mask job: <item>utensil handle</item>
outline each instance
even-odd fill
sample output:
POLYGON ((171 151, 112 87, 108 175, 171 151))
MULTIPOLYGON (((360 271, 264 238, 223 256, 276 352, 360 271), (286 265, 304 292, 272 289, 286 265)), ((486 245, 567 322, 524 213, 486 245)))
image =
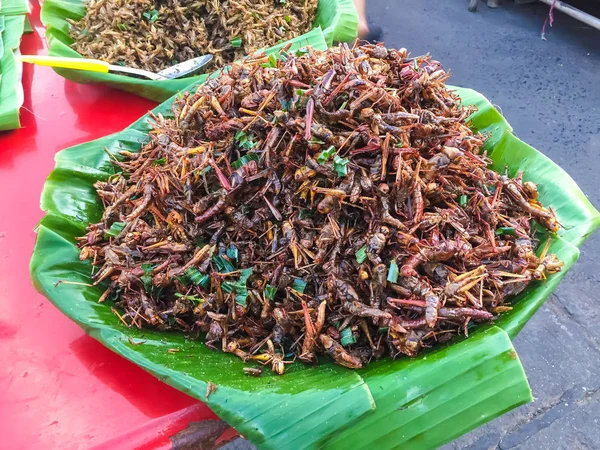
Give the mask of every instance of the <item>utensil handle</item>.
POLYGON ((29 55, 22 55, 17 58, 24 62, 31 63, 39 65, 55 67, 90 71, 108 73, 109 71, 109 64, 103 61, 92 59, 77 58, 29 55))

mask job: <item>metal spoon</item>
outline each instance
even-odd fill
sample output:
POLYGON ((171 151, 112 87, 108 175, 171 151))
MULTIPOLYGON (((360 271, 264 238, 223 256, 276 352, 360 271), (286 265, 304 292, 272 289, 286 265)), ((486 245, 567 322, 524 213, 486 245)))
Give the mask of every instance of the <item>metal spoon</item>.
POLYGON ((209 63, 213 58, 213 54, 208 54, 188 60, 166 68, 157 73, 162 76, 168 79, 174 79, 192 75, 197 73, 209 63))

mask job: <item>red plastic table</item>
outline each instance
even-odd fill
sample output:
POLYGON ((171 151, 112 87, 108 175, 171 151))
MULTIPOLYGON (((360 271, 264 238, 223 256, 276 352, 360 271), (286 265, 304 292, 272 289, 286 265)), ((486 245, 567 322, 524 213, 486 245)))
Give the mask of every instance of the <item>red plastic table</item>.
MULTIPOLYGON (((105 87, 80 85, 64 80, 49 68, 26 65, 24 71, 25 104, 21 111, 22 129, 0 133, 0 432, 3 448, 14 450, 19 449, 132 448, 147 449, 172 448, 169 437, 185 429, 190 422, 217 418, 207 406, 159 381, 141 369, 105 348, 87 335, 33 288, 30 280, 28 266, 35 239, 34 229, 42 214, 38 204, 44 180, 54 166, 54 154, 61 149, 119 131, 155 106, 152 102, 105 87)), ((23 54, 46 53, 47 49, 37 3, 30 18, 35 32, 23 37, 21 49, 23 54)))

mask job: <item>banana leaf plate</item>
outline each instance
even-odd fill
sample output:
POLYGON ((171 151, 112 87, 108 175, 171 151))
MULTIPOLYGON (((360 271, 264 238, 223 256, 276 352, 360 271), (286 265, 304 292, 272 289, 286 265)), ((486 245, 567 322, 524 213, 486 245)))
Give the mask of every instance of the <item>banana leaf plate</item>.
MULTIPOLYGON (((356 38, 358 27, 358 16, 352 0, 320 0, 314 24, 314 29, 310 32, 279 45, 266 49, 267 53, 275 52, 290 41, 294 43, 292 50, 308 45, 320 50, 324 50, 334 42, 343 41, 350 41, 356 38)), ((66 78, 79 83, 103 83, 113 87, 133 93, 158 102, 162 102, 191 84, 205 81, 208 75, 202 75, 172 80, 162 80, 158 81, 138 79, 121 75, 72 70, 68 69, 56 69, 57 73, 66 78)), ((69 36, 69 24, 66 19, 78 20, 84 17, 86 0, 45 0, 41 10, 41 20, 47 28, 46 35, 49 45, 48 55, 55 56, 82 58, 82 56, 69 46, 75 41, 69 36)))
POLYGON ((28 14, 30 11, 30 6, 28 0, 2 0, 0 3, 0 14, 8 16, 9 15, 19 15, 28 14))
POLYGON ((33 33, 33 28, 30 21, 28 17, 26 16, 25 20, 24 29, 24 34, 28 34, 33 33))
POLYGON ((21 84, 22 64, 15 59, 15 53, 18 49, 24 29, 25 19, 25 15, 18 15, 4 16, 0 15, 0 26, 4 26, 0 34, 0 130, 8 130, 15 129, 20 127, 19 110, 23 102, 23 89, 21 84))
MULTIPOLYGON (((525 180, 538 181, 541 201, 554 208, 564 228, 552 238, 550 250, 566 263, 562 272, 532 286, 514 301, 514 308, 494 324, 477 327, 468 339, 457 339, 447 346, 431 350, 414 359, 382 360, 357 371, 350 371, 324 360, 316 368, 294 363, 283 377, 265 373, 261 378, 248 378, 243 373, 244 364, 234 356, 211 351, 200 342, 187 339, 183 334, 126 328, 111 311, 110 303, 96 303, 104 289, 79 285, 55 284, 60 280, 89 283, 91 266, 87 261, 80 261, 74 237, 84 235, 87 223, 99 221, 103 209, 92 186, 97 179, 106 179, 112 170, 105 148, 112 152, 122 149, 138 151, 150 128, 148 114, 122 132, 64 150, 56 155, 56 167, 47 180, 40 203, 46 214, 37 228, 37 240, 30 267, 34 285, 61 310, 103 344, 178 389, 205 402, 222 418, 260 448, 271 449, 394 449, 425 449, 434 448, 532 399, 530 388, 511 340, 538 309, 578 258, 580 245, 600 223, 600 216, 568 174, 546 157, 514 136, 508 124, 484 96, 468 89, 454 88, 464 104, 477 106, 478 110, 470 119, 473 128, 491 135, 486 144, 496 170, 503 171, 507 164, 512 175, 522 169, 525 180), (219 387, 206 399, 205 394, 209 381, 219 387), (131 341, 144 338, 144 345, 132 345, 131 341), (168 348, 180 348, 180 353, 168 354, 168 348)), ((154 112, 168 115, 173 98, 155 108, 154 112)))

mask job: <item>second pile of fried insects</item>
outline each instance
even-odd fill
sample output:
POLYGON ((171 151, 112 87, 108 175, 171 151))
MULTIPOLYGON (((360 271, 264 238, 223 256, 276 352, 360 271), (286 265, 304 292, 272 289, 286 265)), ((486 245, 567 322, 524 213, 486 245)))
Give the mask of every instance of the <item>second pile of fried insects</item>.
POLYGON ((231 71, 182 96, 172 104, 172 117, 155 116, 153 128, 139 154, 123 151, 111 157, 119 173, 94 185, 105 206, 101 222, 89 225, 88 234, 80 239, 81 259, 93 259, 95 284, 106 280, 109 286, 100 300, 113 299, 125 313, 117 313, 126 325, 203 334, 207 346, 266 364, 279 374, 294 358, 313 364, 324 353, 345 367, 358 368, 386 355, 416 355, 422 348, 446 341, 458 333, 467 334, 470 323, 490 321, 509 308, 505 301, 523 290, 530 282, 560 270, 562 263, 542 248, 538 258, 534 221, 551 232, 559 230, 555 214, 538 203, 537 185, 488 170, 490 162, 482 148, 484 137, 473 133, 464 121, 472 111, 459 106, 457 97, 443 85, 448 76, 439 63, 427 57, 410 58, 405 51, 370 45, 352 48, 342 45, 324 52, 309 50, 303 55, 282 54, 282 62, 259 56, 234 65, 231 71))
POLYGON ((312 28, 316 13, 318 0, 90 0, 86 5, 86 14, 79 22, 69 19, 71 36, 74 40, 73 47, 77 52, 86 57, 156 72, 173 65, 204 54, 213 54, 213 60, 206 70, 219 68, 257 49, 268 47, 306 33, 312 28))

